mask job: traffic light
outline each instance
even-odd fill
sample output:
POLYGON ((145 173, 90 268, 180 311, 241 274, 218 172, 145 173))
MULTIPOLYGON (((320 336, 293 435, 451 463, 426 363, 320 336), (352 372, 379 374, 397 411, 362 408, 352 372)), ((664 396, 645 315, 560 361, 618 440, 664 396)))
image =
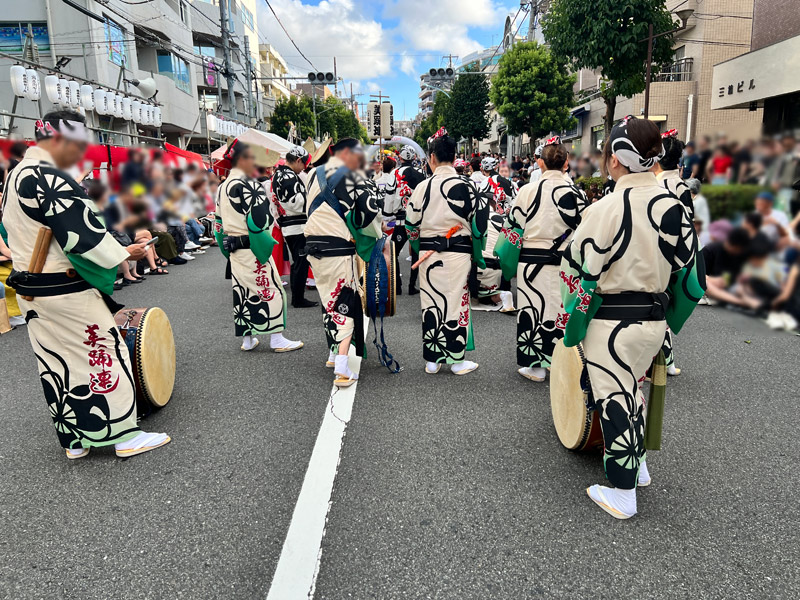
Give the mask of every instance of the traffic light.
POLYGON ((450 67, 445 68, 430 68, 429 73, 431 79, 442 80, 450 80, 454 79, 455 75, 454 70, 450 67))
POLYGON ((333 83, 335 80, 335 75, 330 72, 323 73, 323 72, 314 73, 313 71, 308 74, 308 81, 311 83, 333 83))

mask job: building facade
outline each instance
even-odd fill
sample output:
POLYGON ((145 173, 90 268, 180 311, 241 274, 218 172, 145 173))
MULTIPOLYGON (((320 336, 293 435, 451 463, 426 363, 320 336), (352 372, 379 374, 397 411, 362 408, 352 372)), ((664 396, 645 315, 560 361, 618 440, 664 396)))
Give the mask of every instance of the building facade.
MULTIPOLYGON (((725 132, 731 139, 742 140, 758 136, 762 117, 761 107, 751 111, 749 105, 727 113, 712 110, 714 65, 742 54, 750 47, 754 0, 688 0, 668 0, 667 9, 694 9, 695 13, 688 21, 687 28, 673 37, 674 62, 653 77, 650 92, 650 119, 657 122, 662 131, 677 129, 680 138, 685 140, 725 132)), ((571 111, 577 122, 573 130, 563 133, 563 137, 575 153, 587 152, 603 147, 605 104, 600 96, 600 73, 588 70, 581 70, 575 85, 576 105, 571 111)), ((617 120, 626 114, 642 115, 644 107, 644 93, 629 99, 619 97, 615 113, 617 120)))
POLYGON ((714 67, 711 100, 712 109, 723 119, 733 112, 753 108, 763 109, 763 129, 765 134, 774 135, 800 129, 800 34, 800 12, 795 0, 756 0, 753 17, 750 52, 718 64, 714 67))

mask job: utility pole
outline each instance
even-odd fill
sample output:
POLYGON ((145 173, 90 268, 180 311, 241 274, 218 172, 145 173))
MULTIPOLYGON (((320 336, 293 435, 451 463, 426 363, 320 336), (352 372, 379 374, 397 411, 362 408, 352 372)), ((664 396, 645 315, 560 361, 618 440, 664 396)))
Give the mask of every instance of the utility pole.
POLYGON ((335 94, 337 98, 339 97, 338 86, 338 80, 337 67, 336 58, 334 55, 333 60, 334 75, 335 87, 335 94))
POLYGON ((231 59, 230 36, 228 25, 228 0, 219 0, 221 34, 223 45, 223 56, 225 73, 228 89, 229 116, 233 119, 237 118, 236 104, 234 91, 235 75, 232 68, 231 59))
POLYGON ((250 125, 254 113, 253 109, 252 80, 252 65, 249 47, 249 39, 247 35, 244 35, 244 48, 246 64, 246 75, 248 99, 248 104, 247 125, 250 125))

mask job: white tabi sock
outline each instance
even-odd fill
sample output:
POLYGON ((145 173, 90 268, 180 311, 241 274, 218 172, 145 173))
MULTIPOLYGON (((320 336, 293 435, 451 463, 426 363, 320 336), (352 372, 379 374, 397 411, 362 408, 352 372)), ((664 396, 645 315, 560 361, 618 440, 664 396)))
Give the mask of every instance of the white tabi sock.
POLYGON ((245 335, 242 339, 242 349, 246 351, 252 350, 257 344, 257 340, 254 336, 250 335, 245 335))
POLYGON ((166 433, 154 433, 142 432, 135 437, 125 442, 121 443, 115 444, 115 450, 130 450, 135 448, 139 448, 147 446, 155 446, 164 442, 168 437, 166 433))
POLYGON ((638 479, 638 485, 641 487, 645 487, 651 483, 651 477, 648 470, 646 462, 642 461, 640 464, 638 479))
POLYGON ((337 355, 335 352, 331 351, 329 353, 328 361, 326 362, 333 363, 334 363, 337 355))
POLYGON ((456 374, 465 374, 473 371, 478 368, 478 364, 472 361, 462 361, 464 362, 456 363, 451 365, 451 371, 456 374))
POLYGON ((359 379, 357 375, 351 371, 348 365, 348 355, 336 355, 335 360, 334 374, 339 377, 349 378, 354 380, 359 379))
POLYGON ((70 455, 76 456, 80 455, 85 452, 85 448, 77 448, 73 449, 71 448, 66 450, 70 455))
POLYGON ((629 490, 596 485, 589 487, 589 494, 594 500, 602 502, 613 509, 628 517, 635 515, 637 513, 636 492, 635 488, 629 490))
POLYGON ((541 367, 524 367, 517 370, 523 376, 534 381, 543 382, 546 378, 546 370, 541 367))
POLYGON ((284 337, 283 333, 275 333, 270 335, 270 348, 275 349, 288 348, 297 346, 300 342, 291 341, 284 337))

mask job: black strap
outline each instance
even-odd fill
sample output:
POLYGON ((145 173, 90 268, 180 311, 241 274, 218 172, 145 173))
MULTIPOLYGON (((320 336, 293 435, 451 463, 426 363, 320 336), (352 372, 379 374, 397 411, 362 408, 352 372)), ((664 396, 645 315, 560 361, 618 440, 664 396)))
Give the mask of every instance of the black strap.
POLYGON ((486 269, 492 269, 497 270, 502 269, 498 258, 490 258, 484 257, 484 262, 486 266, 486 269))
POLYGON ((320 191, 311 204, 307 215, 310 216, 324 203, 328 204, 343 220, 347 220, 345 214, 338 200, 335 196, 334 190, 350 170, 345 166, 340 167, 327 179, 325 173, 325 164, 316 168, 315 174, 318 186, 320 191))
POLYGON ((295 225, 304 225, 307 221, 307 217, 303 214, 298 214, 300 215, 279 216, 277 220, 279 227, 284 228, 295 225))
POLYGON ((420 239, 420 250, 423 251, 450 252, 471 254, 473 250, 472 241, 471 237, 460 235, 462 236, 453 236, 449 239, 444 236, 428 237, 420 239))
POLYGON ((306 238, 305 249, 301 251, 301 255, 306 256, 311 256, 315 258, 319 258, 337 256, 350 256, 355 255, 356 251, 355 244, 349 240, 334 236, 309 236, 306 238))
POLYGON ((226 236, 223 240, 223 249, 230 253, 236 252, 237 250, 250 248, 250 241, 249 236, 245 235, 246 236, 226 236))
POLYGON ((81 292, 93 287, 71 268, 68 272, 60 273, 31 273, 26 271, 22 272, 13 269, 7 280, 7 284, 15 289, 16 293, 22 296, 41 297, 49 297, 81 292))
POLYGON ((556 250, 551 249, 523 248, 520 253, 519 262, 532 264, 553 265, 559 265, 562 257, 562 253, 556 250))
POLYGON ((629 292, 616 294, 601 294, 602 303, 594 317, 594 319, 628 321, 664 321, 670 297, 665 293, 629 292))

